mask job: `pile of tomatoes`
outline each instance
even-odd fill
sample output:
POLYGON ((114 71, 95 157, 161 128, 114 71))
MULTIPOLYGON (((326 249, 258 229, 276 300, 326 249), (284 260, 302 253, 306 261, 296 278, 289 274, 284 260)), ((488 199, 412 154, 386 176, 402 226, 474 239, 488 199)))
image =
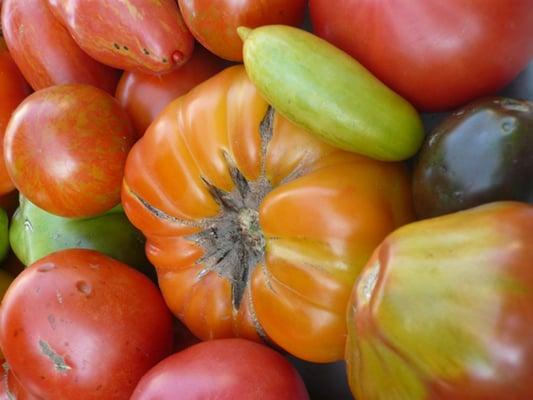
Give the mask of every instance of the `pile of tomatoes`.
POLYGON ((362 0, 268 0, 264 1, 198 0, 2 0, 0 48, 0 259, 4 260, 0 272, 0 346, 4 360, 0 399, 270 399, 349 398, 348 389, 357 400, 501 399, 528 400, 533 398, 533 340, 533 189, 533 103, 520 98, 496 97, 533 59, 533 4, 531 0, 422 1, 362 0), (346 364, 346 372, 328 377, 339 392, 318 387, 326 381, 309 370, 346 364), (440 121, 431 129, 423 123, 422 112, 438 112, 440 121))

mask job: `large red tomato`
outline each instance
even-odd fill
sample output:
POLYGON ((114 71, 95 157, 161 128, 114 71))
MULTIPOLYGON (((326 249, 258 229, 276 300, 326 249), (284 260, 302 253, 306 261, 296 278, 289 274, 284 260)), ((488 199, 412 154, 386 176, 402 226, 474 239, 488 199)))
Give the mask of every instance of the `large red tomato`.
POLYGON ((249 399, 274 400, 305 400, 309 399, 304 383, 295 368, 283 357, 268 347, 241 339, 224 339, 200 343, 167 358, 154 367, 141 379, 130 400, 172 400, 176 399, 197 400, 213 399, 222 400, 249 399))
MULTIPOLYGON (((6 127, 13 111, 26 96, 30 94, 31 89, 25 81, 9 53, 4 41, 0 35, 0 130, 0 145, 2 145, 6 127)), ((0 151, 0 196, 9 192, 15 188, 6 170, 3 151, 0 151)))
POLYGON ((313 27, 316 33, 349 53, 393 89, 423 110, 442 110, 452 108, 477 97, 495 92, 513 79, 527 64, 533 55, 533 4, 530 0, 336 0, 333 7, 331 0, 309 0, 313 27))
POLYGON ((46 0, 5 0, 2 9, 2 28, 4 36, 12 56, 28 83, 36 90, 58 84, 73 83, 82 83, 94 85, 113 94, 119 77, 118 71, 97 62, 80 49, 68 32, 53 15, 49 9, 46 0))
POLYGON ((196 335, 204 339, 238 336, 256 340, 268 338, 290 352, 309 361, 322 362, 343 358, 346 330, 345 309, 352 286, 361 268, 377 244, 391 231, 410 220, 412 213, 411 197, 407 174, 401 164, 380 162, 336 149, 316 139, 272 110, 249 80, 242 65, 227 69, 198 86, 166 107, 131 151, 127 161, 123 191, 123 204, 128 218, 147 235, 147 255, 157 269, 160 287, 169 307, 196 335))
POLYGON ((43 258, 23 271, 9 288, 3 300, 0 318, 0 341, 6 359, 22 385, 37 396, 46 399, 123 400, 129 398, 140 378, 152 367, 172 351, 172 318, 156 286, 146 277, 132 268, 92 250, 72 249, 58 252, 43 258))
POLYGON ((174 99, 187 92, 195 86, 223 69, 228 63, 213 55, 201 46, 197 45, 193 54, 187 63, 178 69, 163 75, 152 75, 139 72, 124 72, 117 88, 116 97, 130 116, 138 135, 142 135, 150 124, 163 109, 167 105, 174 99))
POLYGON ((127 155, 136 138, 127 114, 113 97, 100 89, 86 85, 73 84, 50 87, 31 94, 15 111, 6 130, 4 149, 7 169, 18 190, 33 203, 51 213, 67 217, 86 217, 105 212, 120 202, 120 187, 127 155))
POLYGON ((242 41, 237 34, 236 29, 240 26, 246 26, 252 28, 264 25, 276 24, 299 25, 303 20, 307 0, 244 0, 240 1, 228 0, 179 0, 179 5, 185 21, 187 25, 197 40, 208 49, 222 58, 233 61, 242 61, 242 41))

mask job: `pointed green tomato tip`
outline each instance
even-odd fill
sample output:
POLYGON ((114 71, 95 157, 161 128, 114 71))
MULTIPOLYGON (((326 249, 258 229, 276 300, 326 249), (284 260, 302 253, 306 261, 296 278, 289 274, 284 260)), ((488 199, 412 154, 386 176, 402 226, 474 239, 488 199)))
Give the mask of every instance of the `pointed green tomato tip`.
POLYGON ((247 27, 242 26, 237 28, 237 32, 242 41, 244 42, 248 37, 252 31, 253 30, 247 27))

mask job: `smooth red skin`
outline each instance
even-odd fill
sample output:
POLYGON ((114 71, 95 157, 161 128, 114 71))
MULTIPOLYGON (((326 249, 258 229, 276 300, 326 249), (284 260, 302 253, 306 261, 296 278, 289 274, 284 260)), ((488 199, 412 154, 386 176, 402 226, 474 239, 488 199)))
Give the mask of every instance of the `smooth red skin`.
POLYGON ((163 109, 167 105, 173 100, 186 93, 200 83, 204 81, 229 65, 227 62, 217 57, 201 46, 197 46, 190 60, 180 68, 167 74, 161 75, 153 75, 136 72, 124 72, 119 82, 115 96, 130 116, 137 133, 142 136, 150 124, 163 109))
POLYGON ((116 99, 105 92, 92 86, 75 84, 50 87, 30 95, 15 111, 6 131, 4 143, 4 153, 9 174, 18 190, 32 202, 50 213, 67 217, 84 217, 93 216, 108 210, 120 202, 120 189, 127 155, 136 138, 129 118, 116 99))
POLYGON ((85 52, 95 59, 107 65, 122 69, 154 74, 168 72, 186 63, 192 53, 194 46, 194 39, 184 23, 175 0, 137 0, 119 1, 97 0, 46 0, 54 14, 69 31, 73 38, 85 52))
POLYGON ((23 75, 34 90, 40 89, 55 85, 69 83, 83 83, 93 85, 113 94, 119 78, 119 72, 94 60, 81 50, 64 27, 54 17, 48 8, 45 0, 5 0, 2 9, 2 27, 4 36, 12 56, 23 75))
POLYGON ((167 358, 154 367, 141 379, 130 400, 173 400, 177 399, 196 400, 215 399, 220 400, 251 399, 272 400, 304 400, 309 399, 304 383, 294 367, 282 356, 266 346, 242 339, 221 339, 199 343, 167 358))
POLYGON ((8 290, 3 300, 0 318, 0 341, 6 359, 22 384, 35 395, 47 399, 80 399, 89 400, 128 399, 142 376, 171 352, 173 337, 171 316, 158 289, 147 277, 130 267, 94 251, 78 249, 70 249, 51 254, 28 267, 16 279, 8 290), (40 350, 43 341, 72 369, 59 371, 52 360, 40 350))
POLYGON ((450 109, 463 104, 475 98, 494 93, 515 78, 533 56, 533 6, 531 0, 446 0, 336 0, 334 7, 329 0, 310 0, 310 10, 314 32, 347 52, 364 65, 381 80, 420 109, 426 111, 438 111, 450 109))
MULTIPOLYGON (((2 145, 6 128, 12 113, 20 103, 31 93, 31 89, 23 77, 12 58, 1 35, 0 37, 0 130, 0 143, 2 145)), ((8 193, 14 190, 15 186, 13 185, 6 169, 3 152, 0 151, 0 196, 8 193)))
POLYGON ((0 380, 0 400, 41 400, 29 392, 25 389, 17 378, 13 373, 11 369, 5 361, 1 361, 4 371, 0 380), (10 368, 6 371, 5 367, 10 368))
POLYGON ((306 6, 306 0, 243 0, 239 1, 231 0, 178 0, 179 6, 186 24, 196 39, 205 47, 218 56, 231 61, 242 61, 242 41, 235 30, 240 26, 253 28, 264 25, 279 24, 298 26, 303 22, 306 6))

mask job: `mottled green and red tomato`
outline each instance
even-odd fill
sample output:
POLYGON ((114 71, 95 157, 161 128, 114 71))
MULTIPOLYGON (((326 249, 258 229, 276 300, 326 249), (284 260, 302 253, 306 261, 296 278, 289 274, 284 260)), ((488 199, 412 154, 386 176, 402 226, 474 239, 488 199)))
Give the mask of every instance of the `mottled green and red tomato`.
POLYGON ((348 338, 346 352, 349 382, 356 398, 368 400, 455 400, 459 399, 478 400, 528 400, 533 398, 533 342, 531 334, 533 321, 533 206, 516 202, 499 202, 404 226, 390 235, 374 252, 352 294, 348 309, 348 338))

